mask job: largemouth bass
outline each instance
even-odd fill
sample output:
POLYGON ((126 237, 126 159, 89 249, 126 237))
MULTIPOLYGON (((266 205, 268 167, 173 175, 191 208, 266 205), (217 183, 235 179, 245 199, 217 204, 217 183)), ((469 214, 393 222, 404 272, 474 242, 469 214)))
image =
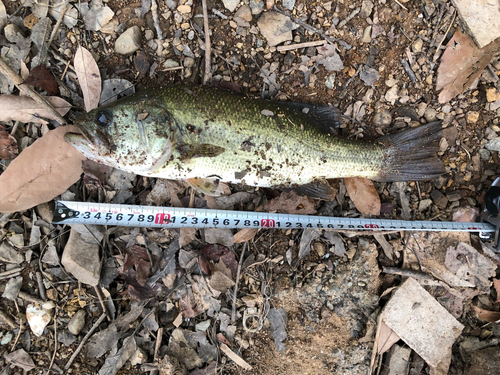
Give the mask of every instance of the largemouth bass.
MULTIPOLYGON (((431 179, 445 172, 444 166, 436 156, 441 125, 437 122, 406 130, 380 138, 376 143, 338 138, 329 134, 329 128, 338 125, 338 111, 334 108, 252 99, 208 86, 189 87, 175 85, 144 91, 93 110, 79 118, 75 124, 83 134, 68 133, 65 139, 90 159, 123 170, 144 176, 198 181, 198 186, 205 186, 203 181, 224 182, 265 187, 304 187, 304 192, 320 198, 329 196, 326 179, 345 177, 363 177, 378 181, 398 181, 431 179)), ((212 188, 207 188, 207 193, 214 192, 212 188)))

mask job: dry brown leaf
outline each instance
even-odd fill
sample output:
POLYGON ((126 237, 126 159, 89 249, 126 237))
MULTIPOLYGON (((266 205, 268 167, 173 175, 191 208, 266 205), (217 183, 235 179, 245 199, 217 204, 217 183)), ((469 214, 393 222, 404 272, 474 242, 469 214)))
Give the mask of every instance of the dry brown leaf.
POLYGON ((472 39, 466 34, 457 29, 453 37, 447 44, 446 49, 441 58, 441 62, 438 71, 436 86, 437 91, 443 89, 439 95, 439 102, 444 104, 470 87, 473 83, 480 75, 484 69, 490 62, 495 53, 500 47, 500 38, 494 41, 482 48, 478 48, 472 39))
MULTIPOLYGON (((47 110, 34 100, 27 96, 7 95, 0 95, 0 121, 19 121, 24 123, 33 122, 43 124, 49 123, 45 119, 51 119, 56 120, 47 110)), ((63 117, 68 112, 71 106, 68 102, 58 97, 44 97, 63 117)))
POLYGON ((384 322, 380 320, 380 330, 378 339, 377 344, 378 350, 378 354, 382 354, 389 350, 396 342, 400 340, 400 337, 384 322))
POLYGON ((69 132, 77 132, 75 126, 69 125, 52 130, 37 140, 17 157, 0 176, 0 212, 12 212, 24 210, 48 201, 67 190, 71 185, 77 181, 82 173, 82 162, 86 158, 69 144, 64 141, 64 133, 69 132))
POLYGON ((265 211, 270 212, 276 212, 288 214, 292 214, 311 215, 316 213, 315 204, 305 196, 298 196, 294 191, 282 192, 279 197, 273 199, 266 203, 265 207, 265 211))
POLYGON ((244 228, 242 229, 241 229, 235 234, 233 238, 233 242, 234 244, 249 241, 254 238, 257 233, 259 229, 257 228, 244 228))
POLYGON ((486 310, 478 307, 476 306, 472 306, 472 307, 476 313, 477 313, 479 318, 484 321, 492 323, 500 320, 500 312, 486 310))
POLYGON ((179 310, 182 315, 184 319, 190 319, 195 317, 203 312, 204 310, 198 306, 194 300, 190 297, 189 293, 185 293, 181 299, 179 301, 179 310))
POLYGON ((197 230, 196 228, 181 228, 180 230, 179 243, 180 247, 182 247, 192 242, 195 238, 197 230))
POLYGON ((493 281, 494 287, 497 294, 497 298, 496 301, 497 303, 500 302, 500 279, 495 279, 494 277, 493 281))
POLYGON ((11 136, 8 132, 4 131, 0 124, 0 160, 13 159, 18 153, 17 142, 15 138, 11 136))
POLYGON ((48 95, 60 95, 59 87, 52 73, 43 65, 39 65, 31 70, 30 74, 25 81, 26 84, 29 84, 35 87, 38 87, 46 91, 48 95))
POLYGON ((101 93, 101 78, 98 66, 91 53, 86 49, 80 46, 75 53, 74 62, 75 71, 77 75, 84 98, 85 110, 88 112, 93 109, 98 107, 101 93))
POLYGON ((356 177, 354 178, 344 178, 344 182, 349 196, 360 213, 377 216, 380 215, 381 202, 378 194, 371 180, 363 178, 356 177))

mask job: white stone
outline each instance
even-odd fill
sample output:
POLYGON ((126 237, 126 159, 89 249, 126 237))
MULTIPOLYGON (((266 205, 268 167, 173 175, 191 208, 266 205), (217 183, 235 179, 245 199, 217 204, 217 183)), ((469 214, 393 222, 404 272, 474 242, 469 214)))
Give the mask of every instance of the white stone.
POLYGON ((140 48, 141 44, 142 35, 141 30, 138 26, 133 26, 128 29, 118 37, 115 43, 115 52, 119 54, 125 55, 130 54, 136 51, 140 48))

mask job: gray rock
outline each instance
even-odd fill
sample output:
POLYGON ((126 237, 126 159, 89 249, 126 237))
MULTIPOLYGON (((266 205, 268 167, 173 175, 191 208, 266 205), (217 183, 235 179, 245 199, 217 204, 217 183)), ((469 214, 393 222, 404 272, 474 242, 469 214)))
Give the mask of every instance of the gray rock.
POLYGON ((500 137, 497 137, 492 139, 484 146, 490 151, 500 151, 500 137))
POLYGON ((194 58, 190 57, 186 57, 184 60, 183 64, 185 68, 189 68, 193 67, 195 62, 194 58))
POLYGON ((235 20, 237 18, 239 18, 247 22, 251 22, 252 20, 252 12, 251 8, 247 5, 242 5, 235 14, 234 16, 235 20))
POLYGON ((295 4, 295 0, 283 0, 282 3, 283 7, 291 11, 293 11, 295 4))
POLYGON ((366 65, 364 65, 360 72, 360 78, 363 82, 365 86, 368 86, 373 87, 373 85, 377 80, 381 78, 381 76, 376 69, 373 68, 366 65))
POLYGON ((67 271, 73 275, 78 281, 90 285, 98 285, 99 281, 101 266, 99 255, 99 251, 100 245, 96 243, 92 244, 87 243, 82 239, 80 235, 76 230, 72 229, 70 233, 70 236, 64 250, 61 262, 67 271))
POLYGON ((134 26, 129 28, 118 37, 115 43, 115 52, 119 54, 124 55, 130 54, 136 51, 140 48, 141 44, 142 35, 141 30, 139 26, 134 26))
POLYGON ((446 207, 448 203, 448 198, 438 190, 433 190, 431 193, 431 198, 438 208, 442 209, 446 208, 446 207))
POLYGON ((70 320, 67 327, 69 331, 70 332, 74 335, 78 335, 83 328, 85 324, 85 311, 81 309, 76 312, 70 320))
POLYGON ((363 34, 361 42, 366 44, 370 43, 372 39, 371 36, 372 26, 370 25, 365 28, 363 34))
POLYGON ((223 0, 223 5, 224 3, 225 8, 232 12, 234 12, 234 11, 240 2, 240 0, 223 0))
POLYGON ((250 0, 249 5, 250 8, 253 15, 257 15, 261 13, 264 7, 264 2, 261 0, 250 0))
POLYGON ((414 53, 418 53, 422 51, 423 44, 423 40, 419 38, 417 38, 412 44, 412 50, 414 53))
POLYGON ((203 232, 205 242, 212 244, 220 244, 228 247, 233 245, 233 234, 231 229, 213 228, 206 228, 203 232))
POLYGON ((292 40, 292 31, 300 26, 291 21, 290 18, 282 14, 275 12, 266 12, 260 17, 258 21, 258 25, 262 34, 266 39, 270 47, 275 46, 283 42, 292 40))
POLYGON ((169 68, 178 67, 179 65, 180 64, 176 61, 171 59, 167 59, 163 64, 165 68, 169 68))
POLYGON ((494 40, 500 37, 500 7, 498 6, 498 2, 494 2, 462 0, 452 0, 452 2, 467 29, 469 29, 469 33, 480 48, 485 46, 494 40))
POLYGON ((325 86, 329 89, 333 90, 335 86, 335 80, 336 74, 334 73, 328 76, 325 82, 325 86))
POLYGON ((362 3, 361 10, 359 14, 359 17, 365 18, 369 16, 370 15, 372 11, 374 6, 373 2, 368 0, 364 0, 362 3))
POLYGON ((431 199, 424 199, 419 202, 419 205, 418 209, 421 213, 422 212, 428 209, 432 204, 433 203, 431 199))
POLYGON ((480 149, 479 151, 479 155, 481 159, 481 160, 485 161, 489 161, 491 155, 490 151, 489 151, 485 149, 480 149))
POLYGON ((5 241, 0 244, 0 261, 2 262, 18 264, 22 263, 24 261, 24 257, 13 247, 5 241))

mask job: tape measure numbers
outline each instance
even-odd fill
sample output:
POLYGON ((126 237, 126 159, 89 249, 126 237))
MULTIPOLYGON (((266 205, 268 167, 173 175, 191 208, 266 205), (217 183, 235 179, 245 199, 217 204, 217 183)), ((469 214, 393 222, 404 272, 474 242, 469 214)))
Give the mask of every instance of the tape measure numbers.
POLYGON ((317 216, 256 212, 162 207, 79 202, 65 201, 57 201, 56 205, 53 223, 60 224, 84 224, 107 225, 159 228, 228 228, 233 229, 250 228, 277 228, 281 229, 296 228, 368 230, 438 231, 496 232, 495 226, 488 223, 471 223, 428 221, 413 221, 317 216))

